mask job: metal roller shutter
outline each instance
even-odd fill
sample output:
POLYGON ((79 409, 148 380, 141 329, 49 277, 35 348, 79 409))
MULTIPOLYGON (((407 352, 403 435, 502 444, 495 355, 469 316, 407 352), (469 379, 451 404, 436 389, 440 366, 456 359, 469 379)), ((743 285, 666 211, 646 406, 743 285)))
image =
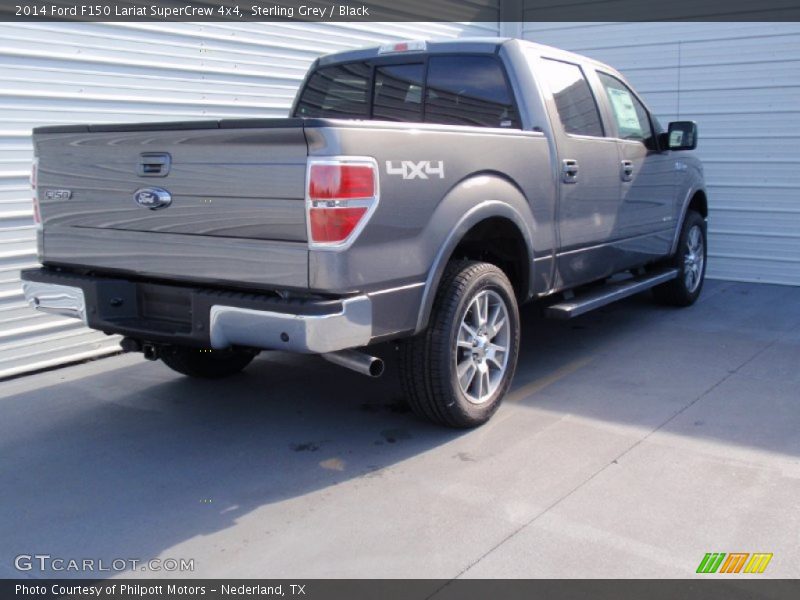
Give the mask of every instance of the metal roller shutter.
POLYGON ((498 23, 244 23, 240 24, 208 23, 4 23, 0 25, 0 378, 117 351, 118 340, 83 328, 73 320, 38 314, 24 304, 19 281, 19 269, 36 265, 29 173, 31 157, 30 130, 37 125, 97 122, 148 121, 211 118, 284 116, 309 64, 320 54, 403 39, 496 36, 498 23))

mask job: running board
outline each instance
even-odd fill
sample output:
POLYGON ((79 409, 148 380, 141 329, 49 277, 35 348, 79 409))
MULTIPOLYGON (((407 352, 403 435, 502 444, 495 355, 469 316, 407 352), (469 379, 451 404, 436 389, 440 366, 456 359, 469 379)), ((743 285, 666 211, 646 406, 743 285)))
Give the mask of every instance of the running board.
POLYGON ((676 278, 678 273, 677 269, 673 268, 606 285, 599 290, 575 297, 550 306, 545 309, 545 317, 559 319, 569 319, 624 298, 638 293, 676 278))

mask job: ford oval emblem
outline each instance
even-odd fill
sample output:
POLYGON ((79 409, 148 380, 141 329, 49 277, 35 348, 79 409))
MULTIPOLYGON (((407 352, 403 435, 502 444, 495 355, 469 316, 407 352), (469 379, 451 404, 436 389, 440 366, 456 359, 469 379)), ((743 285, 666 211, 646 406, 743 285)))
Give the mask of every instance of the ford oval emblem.
POLYGON ((134 200, 139 206, 153 210, 164 208, 169 206, 172 201, 172 196, 167 190, 155 187, 149 187, 137 190, 134 194, 134 200))

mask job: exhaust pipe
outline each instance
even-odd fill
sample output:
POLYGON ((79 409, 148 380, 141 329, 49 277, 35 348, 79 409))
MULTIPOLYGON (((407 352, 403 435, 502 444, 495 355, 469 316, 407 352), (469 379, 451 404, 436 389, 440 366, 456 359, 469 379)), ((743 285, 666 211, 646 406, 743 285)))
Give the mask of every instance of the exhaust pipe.
POLYGON ((158 346, 149 343, 145 343, 142 347, 144 358, 151 361, 155 361, 159 359, 160 352, 158 346))
POLYGON ((143 352, 141 341, 128 337, 126 337, 121 340, 120 345, 123 352, 143 352))
POLYGON ((384 371, 384 361, 380 358, 368 355, 364 353, 353 350, 344 350, 335 352, 321 354, 321 357, 330 362, 355 371, 364 375, 375 378, 380 377, 384 371))

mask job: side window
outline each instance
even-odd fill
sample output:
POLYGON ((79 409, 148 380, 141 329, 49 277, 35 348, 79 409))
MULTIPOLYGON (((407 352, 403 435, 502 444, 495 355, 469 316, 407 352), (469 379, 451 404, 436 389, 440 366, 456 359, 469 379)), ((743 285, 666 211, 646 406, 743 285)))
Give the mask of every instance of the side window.
POLYGON ((626 85, 616 78, 598 71, 598 76, 606 92, 617 127, 620 139, 641 140, 649 149, 654 145, 654 139, 650 119, 646 109, 626 85))
POLYGON ((413 122, 421 122, 422 112, 422 87, 424 75, 424 65, 420 64, 393 65, 376 68, 373 107, 373 119, 413 122))
POLYGON ((492 56, 433 56, 429 60, 425 109, 425 121, 433 123, 495 127, 520 128, 519 121, 511 94, 500 63, 492 56))
POLYGON ((602 137, 604 134, 599 111, 590 87, 580 67, 573 64, 545 58, 542 62, 543 69, 541 74, 546 81, 553 95, 559 117, 565 132, 569 134, 602 137))
POLYGON ((364 63, 351 63, 336 66, 320 68, 312 74, 304 89, 297 105, 296 116, 303 117, 322 117, 367 118, 368 100, 368 91, 370 80, 370 66, 364 63))

